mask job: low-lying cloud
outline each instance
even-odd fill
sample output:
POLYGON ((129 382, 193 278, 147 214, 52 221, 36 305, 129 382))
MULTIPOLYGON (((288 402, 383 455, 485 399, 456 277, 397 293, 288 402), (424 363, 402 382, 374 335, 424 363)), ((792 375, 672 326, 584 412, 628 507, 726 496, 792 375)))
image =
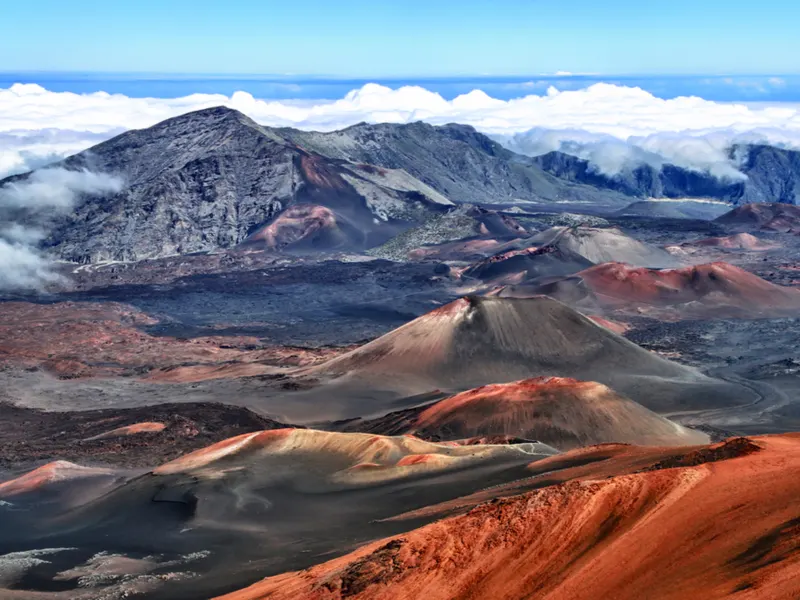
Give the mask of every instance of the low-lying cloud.
POLYGON ((44 168, 33 173, 25 179, 7 183, 0 188, 0 239, 0 290, 25 289, 37 289, 60 279, 53 269, 52 260, 37 248, 37 244, 45 237, 48 224, 55 217, 70 211, 81 196, 114 193, 120 190, 123 183, 120 178, 107 174, 99 174, 84 170, 73 171, 62 168, 44 168))
POLYGON ((709 101, 698 97, 681 97, 665 100, 639 88, 597 83, 581 90, 559 91, 552 87, 541 95, 533 94, 509 100, 494 99, 478 89, 450 100, 419 86, 408 86, 395 89, 370 83, 337 100, 319 101, 261 100, 242 90, 229 96, 218 94, 194 94, 179 98, 131 98, 120 94, 52 92, 34 84, 16 84, 0 93, 0 174, 23 171, 75 152, 131 128, 142 128, 183 113, 222 104, 241 111, 263 125, 323 130, 339 129, 362 121, 403 123, 422 120, 435 124, 456 122, 473 125, 479 130, 497 137, 514 149, 530 154, 556 149, 571 151, 591 160, 604 173, 618 172, 620 165, 663 161, 736 178, 736 164, 728 157, 727 148, 738 141, 761 141, 789 147, 800 147, 800 105, 752 105, 709 101))

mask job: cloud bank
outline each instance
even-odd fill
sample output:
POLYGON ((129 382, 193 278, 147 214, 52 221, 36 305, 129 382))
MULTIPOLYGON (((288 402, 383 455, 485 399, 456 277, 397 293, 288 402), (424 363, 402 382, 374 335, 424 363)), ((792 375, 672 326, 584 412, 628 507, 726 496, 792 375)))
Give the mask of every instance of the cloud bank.
POLYGON ((46 168, 37 171, 23 181, 7 183, 0 188, 0 270, 0 291, 18 289, 37 289, 59 280, 50 258, 35 247, 46 235, 47 226, 53 217, 71 210, 81 195, 107 194, 117 192, 121 189, 123 182, 117 177, 106 174, 93 173, 87 170, 71 171, 61 168, 46 168))
POLYGON ((261 100, 242 90, 231 95, 195 94, 178 98, 136 98, 102 92, 89 94, 55 93, 34 84, 16 84, 0 91, 0 175, 28 170, 92 145, 128 129, 146 127, 182 113, 223 104, 241 111, 263 125, 325 130, 342 128, 362 121, 402 123, 421 120, 436 124, 455 122, 469 124, 523 153, 535 154, 560 148, 590 159, 603 172, 612 173, 632 163, 665 161, 736 178, 736 164, 728 159, 726 149, 736 141, 761 141, 789 147, 800 147, 800 104, 753 105, 715 102, 696 97, 681 97, 665 100, 639 88, 599 83, 580 90, 559 91, 551 86, 543 95, 533 94, 509 100, 494 99, 478 89, 450 100, 419 86, 410 86, 394 89, 369 83, 337 100, 321 101, 261 100))

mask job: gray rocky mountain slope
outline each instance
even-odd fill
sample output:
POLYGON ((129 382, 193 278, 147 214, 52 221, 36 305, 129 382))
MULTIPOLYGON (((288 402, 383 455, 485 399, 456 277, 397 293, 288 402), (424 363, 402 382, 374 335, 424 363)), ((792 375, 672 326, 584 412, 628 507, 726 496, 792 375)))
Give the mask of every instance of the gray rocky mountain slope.
MULTIPOLYGON (((236 111, 220 107, 182 115, 146 129, 129 131, 53 166, 114 174, 125 181, 121 191, 110 196, 84 196, 71 213, 55 218, 44 245, 64 259, 80 262, 134 260, 236 247, 280 217, 289 207, 302 207, 261 238, 269 240, 270 248, 296 244, 357 250, 378 245, 411 226, 453 207, 448 199, 402 171, 379 169, 327 158, 302 149, 236 111)), ((13 181, 24 181, 25 175, 13 181)))
POLYGON ((275 131, 306 149, 333 158, 376 165, 385 168, 402 169, 454 201, 462 203, 507 203, 520 200, 554 202, 588 202, 604 205, 626 205, 630 201, 615 190, 562 180, 544 171, 535 160, 508 150, 470 126, 457 124, 434 126, 421 122, 406 124, 358 124, 342 130, 327 133, 282 129, 275 131))
POLYGON ((608 176, 596 171, 588 161, 562 152, 551 152, 532 159, 545 171, 563 180, 609 189, 635 197, 672 198, 712 198, 735 204, 779 202, 793 204, 800 202, 800 152, 763 145, 748 145, 731 148, 731 155, 743 157, 739 169, 746 177, 740 180, 719 179, 706 172, 690 170, 668 164, 657 168, 650 165, 641 165, 612 176, 608 176))

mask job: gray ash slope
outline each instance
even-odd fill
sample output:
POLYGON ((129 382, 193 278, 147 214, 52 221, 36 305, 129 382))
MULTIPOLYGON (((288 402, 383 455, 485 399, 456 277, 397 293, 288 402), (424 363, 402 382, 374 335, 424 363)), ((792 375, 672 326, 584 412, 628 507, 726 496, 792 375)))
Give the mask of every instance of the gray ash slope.
POLYGON ((571 275, 596 264, 607 262, 622 262, 637 266, 664 268, 679 266, 680 262, 663 249, 635 239, 614 228, 579 227, 553 227, 528 238, 512 241, 499 248, 495 254, 468 267, 462 275, 488 281, 520 273, 525 273, 525 280, 547 277, 571 275))
MULTIPOLYGON (((350 389, 393 389, 406 396, 428 392, 434 389, 457 391, 488 384, 545 376, 570 377, 582 380, 593 380, 607 385, 654 411, 661 412, 683 409, 732 406, 753 400, 749 390, 704 376, 699 371, 667 360, 645 350, 600 326, 560 302, 544 296, 524 299, 474 297, 462 298, 426 314, 387 334, 354 350, 307 369, 307 373, 316 377, 330 377, 350 389)), ((367 414, 370 407, 379 408, 374 399, 370 406, 361 406, 346 417, 367 414)), ((344 394, 326 393, 326 402, 344 394)))
POLYGON ((45 245, 64 259, 82 262, 96 262, 106 260, 136 260, 234 247, 293 205, 319 205, 331 219, 337 235, 326 236, 354 249, 377 245, 412 225, 447 209, 452 204, 433 190, 402 173, 382 172, 307 152, 236 111, 220 107, 182 115, 146 129, 127 132, 54 165, 110 173, 124 178, 124 189, 109 197, 84 197, 74 211, 56 220, 45 245))
POLYGON ((800 203, 800 152, 766 145, 740 145, 730 149, 731 157, 743 156, 739 169, 746 176, 740 180, 718 179, 707 172, 690 170, 669 164, 662 165, 658 168, 645 164, 626 170, 614 176, 607 176, 594 169, 589 161, 563 152, 552 152, 533 158, 534 162, 546 172, 564 180, 613 190, 628 196, 662 198, 712 198, 736 204, 775 202, 795 204, 800 203))

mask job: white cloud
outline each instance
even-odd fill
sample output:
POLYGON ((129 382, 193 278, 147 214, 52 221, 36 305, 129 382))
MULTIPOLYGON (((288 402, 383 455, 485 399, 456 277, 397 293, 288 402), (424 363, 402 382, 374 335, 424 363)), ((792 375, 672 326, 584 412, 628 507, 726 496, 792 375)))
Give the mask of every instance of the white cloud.
POLYGON ((0 290, 23 288, 37 288, 60 279, 52 269, 52 263, 48 257, 36 249, 36 244, 46 236, 45 228, 52 217, 71 210, 81 194, 104 194, 118 192, 122 186, 122 180, 116 176, 94 173, 86 170, 72 171, 61 168, 45 168, 35 172, 29 177, 21 181, 8 183, 0 187, 0 221, 4 224, 0 228, 0 290))
POLYGON ((60 210, 70 210, 79 194, 102 194, 120 191, 123 181, 118 177, 107 174, 94 173, 84 169, 75 171, 62 168, 44 168, 34 172, 24 180, 17 182, 9 182, 0 188, 0 207, 34 209, 52 208, 60 210))
POLYGON ((17 84, 8 89, 0 89, 0 174, 19 171, 87 147, 127 129, 147 127, 172 116, 221 104, 240 110, 262 124, 324 130, 338 129, 361 121, 403 123, 422 119, 434 124, 461 122, 504 139, 532 130, 533 138, 549 137, 567 142, 586 140, 606 142, 581 151, 592 156, 600 169, 612 171, 615 164, 639 160, 674 160, 686 166, 735 175, 735 166, 728 161, 724 150, 732 141, 751 138, 800 148, 800 108, 795 105, 753 105, 715 102, 696 97, 682 97, 664 100, 638 88, 599 83, 580 90, 562 92, 551 86, 546 91, 531 81, 533 93, 504 102, 477 90, 450 100, 421 87, 410 86, 394 89, 370 83, 337 100, 321 101, 261 100, 242 90, 230 96, 218 94, 195 94, 179 98, 134 98, 104 92, 81 94, 52 92, 34 84, 17 84))
POLYGON ((0 238, 0 291, 14 289, 40 289, 44 284, 56 282, 61 278, 53 271, 51 261, 33 248, 25 244, 9 242, 0 238))

